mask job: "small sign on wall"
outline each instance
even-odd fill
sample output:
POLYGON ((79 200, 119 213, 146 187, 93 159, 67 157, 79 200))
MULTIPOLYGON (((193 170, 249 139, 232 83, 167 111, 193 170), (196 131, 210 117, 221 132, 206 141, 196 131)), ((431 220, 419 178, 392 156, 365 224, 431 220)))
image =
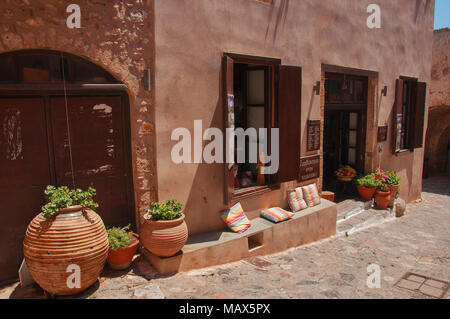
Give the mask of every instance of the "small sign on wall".
POLYGON ((378 129, 378 136, 377 141, 379 142, 383 142, 387 141, 388 126, 379 126, 378 129))
POLYGON ((320 150, 320 135, 321 121, 319 120, 308 120, 307 127, 307 150, 308 152, 320 150))
POLYGON ((320 176, 320 155, 314 155, 316 156, 312 156, 301 158, 300 161, 300 175, 299 177, 301 182, 310 180, 315 178, 319 178, 320 176))

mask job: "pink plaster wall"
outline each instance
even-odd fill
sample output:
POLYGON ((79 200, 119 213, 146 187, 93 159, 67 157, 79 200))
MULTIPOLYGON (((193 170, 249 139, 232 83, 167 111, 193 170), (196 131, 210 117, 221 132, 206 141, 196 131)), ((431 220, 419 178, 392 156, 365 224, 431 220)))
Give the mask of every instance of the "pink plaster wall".
MULTIPOLYGON (((301 66, 303 70, 302 123, 302 156, 310 155, 306 150, 306 119, 322 119, 320 108, 320 97, 312 93, 313 85, 321 79, 321 64, 329 64, 375 71, 379 72, 376 104, 380 106, 378 125, 390 124, 392 107, 394 102, 395 81, 400 75, 417 77, 421 81, 430 82, 432 47, 434 1, 388 0, 379 0, 382 10, 382 29, 369 29, 366 25, 366 8, 372 1, 339 0, 305 1, 289 1, 289 6, 276 27, 280 0, 274 1, 274 5, 253 0, 155 0, 155 49, 156 59, 155 90, 155 118, 157 137, 158 198, 162 200, 175 197, 185 205, 186 220, 191 234, 222 228, 223 224, 218 214, 223 207, 223 165, 193 164, 174 165, 170 159, 171 149, 176 142, 170 140, 172 130, 178 127, 185 127, 192 130, 194 120, 203 120, 205 127, 222 127, 222 106, 220 93, 221 57, 224 52, 281 58, 283 64, 301 66), (384 85, 388 85, 389 95, 379 100, 379 91, 384 85)), ((373 160, 381 163, 381 168, 398 170, 402 178, 401 197, 411 201, 420 198, 423 154, 423 148, 399 157, 391 155, 391 139, 383 144, 384 152, 373 160)), ((296 186, 295 182, 281 186, 281 190, 242 202, 245 210, 254 210, 269 206, 286 204, 284 192, 288 187, 296 186)))

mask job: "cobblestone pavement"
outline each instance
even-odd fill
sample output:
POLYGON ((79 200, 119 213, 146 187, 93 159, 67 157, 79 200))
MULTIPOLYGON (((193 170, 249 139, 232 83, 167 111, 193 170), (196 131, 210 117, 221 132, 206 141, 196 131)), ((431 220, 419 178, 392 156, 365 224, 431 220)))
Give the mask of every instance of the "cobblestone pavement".
MULTIPOLYGON (((373 227, 356 232, 347 237, 337 236, 327 240, 274 255, 241 261, 236 263, 165 277, 158 276, 148 263, 140 257, 135 260, 133 269, 127 272, 112 272, 106 269, 99 283, 76 298, 253 298, 431 298, 433 294, 439 297, 438 287, 444 292, 443 298, 449 299, 448 284, 450 280, 450 175, 424 179, 423 202, 408 204, 407 215, 399 219, 384 222, 373 227), (368 288, 366 283, 368 276, 367 267, 372 264, 378 264, 381 270, 381 288, 368 288), (409 281, 401 280, 407 272, 437 280, 429 282, 430 286, 422 285, 425 279, 411 276, 409 281)), ((44 292, 37 286, 22 288, 15 284, 0 290, 0 298, 45 298, 44 292)))

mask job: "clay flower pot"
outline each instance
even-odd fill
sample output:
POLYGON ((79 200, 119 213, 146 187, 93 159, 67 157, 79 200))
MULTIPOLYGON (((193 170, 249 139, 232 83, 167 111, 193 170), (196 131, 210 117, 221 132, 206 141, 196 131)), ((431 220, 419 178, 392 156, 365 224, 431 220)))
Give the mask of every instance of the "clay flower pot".
POLYGON ((399 185, 389 185, 390 193, 390 201, 388 206, 391 207, 395 206, 394 205, 395 199, 397 198, 398 188, 399 190, 399 185))
POLYGON ((41 288, 53 295, 72 295, 81 292, 96 282, 103 269, 108 254, 108 237, 102 219, 92 210, 84 209, 80 206, 73 206, 60 210, 56 216, 50 219, 45 219, 42 213, 35 217, 28 226, 23 244, 23 250, 27 266, 33 278, 41 288), (78 286, 77 279, 73 280, 78 265, 80 272, 80 285, 78 286))
POLYGON ((373 197, 377 189, 375 188, 377 187, 367 188, 369 187, 359 186, 358 184, 357 189, 361 197, 366 200, 371 200, 373 197))
POLYGON ((188 235, 188 230, 185 221, 185 216, 183 213, 181 217, 174 220, 167 221, 163 220, 155 221, 151 220, 147 213, 144 217, 144 222, 141 229, 141 242, 146 249, 155 255, 161 257, 169 257, 173 256, 181 250, 187 241, 188 235))
POLYGON ((378 190, 375 195, 375 201, 376 203, 378 208, 382 209, 386 209, 388 207, 390 200, 390 191, 384 191, 378 190))
POLYGON ((138 248, 139 244, 139 235, 133 233, 133 235, 137 240, 132 244, 130 246, 117 249, 109 249, 108 254, 107 260, 110 267, 115 270, 123 270, 128 268, 131 264, 134 256, 138 248))

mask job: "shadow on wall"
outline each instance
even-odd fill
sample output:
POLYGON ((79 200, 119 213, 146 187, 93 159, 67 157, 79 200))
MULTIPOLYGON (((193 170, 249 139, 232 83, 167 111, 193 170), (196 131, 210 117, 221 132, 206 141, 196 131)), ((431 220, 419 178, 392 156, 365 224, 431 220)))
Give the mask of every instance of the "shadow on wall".
MULTIPOLYGON (((278 32, 280 25, 281 21, 282 23, 282 27, 285 27, 284 26, 289 9, 289 0, 280 0, 280 4, 277 11, 276 16, 275 24, 273 30, 272 40, 272 44, 275 43, 278 32)), ((273 14, 274 14, 275 8, 275 6, 273 2, 272 5, 268 19, 267 18, 268 24, 266 30, 265 40, 267 41, 268 35, 269 37, 269 32, 273 14)))
POLYGON ((440 106, 438 107, 434 107, 430 109, 429 114, 428 127, 426 135, 425 154, 426 167, 427 175, 432 175, 439 174, 447 170, 448 147, 450 140, 450 106, 440 106))
MULTIPOLYGON (((188 185, 190 188, 190 192, 185 204, 186 220, 190 235, 207 231, 211 231, 224 229, 225 225, 220 217, 220 211, 226 208, 224 204, 224 171, 223 164, 212 163, 214 164, 200 163, 197 168, 192 185, 188 185), (196 212, 191 214, 188 212, 196 212)), ((223 128, 224 124, 223 117, 223 102, 221 98, 223 95, 223 74, 222 67, 219 76, 219 100, 217 101, 213 117, 209 125, 204 125, 203 129, 210 127, 223 128)), ((203 143, 203 148, 209 141, 203 143)))
POLYGON ((429 10, 432 3, 432 0, 416 0, 415 16, 414 21, 417 25, 417 23, 421 9, 423 3, 425 2, 424 10, 424 14, 425 13, 429 10))
POLYGON ((383 148, 383 153, 378 157, 381 164, 381 168, 386 171, 395 171, 401 175, 400 197, 404 199, 408 202, 411 198, 415 199, 420 196, 420 191, 418 194, 414 192, 416 188, 412 187, 414 165, 408 165, 405 169, 404 162, 414 162, 414 152, 407 152, 398 156, 393 155, 393 139, 395 138, 394 133, 395 134, 393 121, 394 117, 394 113, 396 109, 394 104, 391 109, 388 119, 388 125, 390 130, 388 133, 388 139, 383 148))

